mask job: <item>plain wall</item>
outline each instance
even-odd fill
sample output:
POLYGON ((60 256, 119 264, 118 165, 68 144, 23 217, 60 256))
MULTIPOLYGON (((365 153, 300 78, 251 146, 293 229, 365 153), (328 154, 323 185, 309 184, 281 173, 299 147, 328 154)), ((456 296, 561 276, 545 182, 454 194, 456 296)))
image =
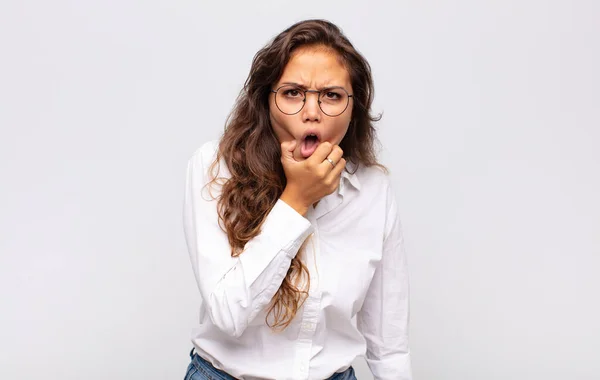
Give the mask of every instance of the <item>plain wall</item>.
MULTIPOLYGON (((491 380, 498 379, 600 379, 600 306, 600 200, 600 74, 600 3, 593 1, 343 1, 263 2, 133 1, 4 1, 0 5, 0 379, 182 379, 189 360, 190 331, 196 323, 199 294, 195 285, 182 230, 183 189, 187 159, 203 142, 220 137, 226 117, 245 79, 254 53, 284 28, 304 18, 326 18, 338 24, 372 65, 376 89, 374 112, 384 112, 378 128, 382 144, 381 161, 390 168, 401 207, 411 276, 411 343, 415 379, 491 380)), ((355 362, 359 380, 373 379, 361 358, 355 362)))

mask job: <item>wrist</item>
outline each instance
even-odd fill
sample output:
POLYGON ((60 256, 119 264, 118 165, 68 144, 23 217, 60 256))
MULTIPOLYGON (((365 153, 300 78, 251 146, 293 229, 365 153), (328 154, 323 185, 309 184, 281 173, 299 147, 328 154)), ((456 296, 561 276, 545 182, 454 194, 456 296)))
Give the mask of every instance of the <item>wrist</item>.
POLYGON ((306 216, 309 206, 298 197, 291 191, 286 188, 282 194, 280 198, 283 201, 303 216, 306 216))

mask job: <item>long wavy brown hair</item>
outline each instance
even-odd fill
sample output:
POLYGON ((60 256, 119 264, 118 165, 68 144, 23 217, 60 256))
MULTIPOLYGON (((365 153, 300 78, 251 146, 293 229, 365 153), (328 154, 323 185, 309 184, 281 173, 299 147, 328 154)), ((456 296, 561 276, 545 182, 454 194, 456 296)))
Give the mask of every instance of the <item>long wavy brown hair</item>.
MULTIPOLYGON (((292 25, 274 38, 254 56, 249 75, 225 124, 225 129, 219 144, 217 156, 211 167, 212 173, 222 158, 231 173, 230 178, 219 181, 222 187, 217 206, 221 226, 227 234, 233 257, 241 255, 246 243, 259 234, 264 220, 281 195, 286 186, 286 179, 282 165, 280 144, 270 124, 268 97, 272 88, 280 78, 293 52, 300 47, 323 47, 335 52, 349 73, 354 95, 354 102, 351 120, 347 133, 339 145, 344 153, 344 158, 357 170, 359 165, 378 165, 375 146, 377 141, 374 123, 380 120, 381 115, 373 116, 371 112, 374 90, 370 65, 343 34, 339 27, 326 20, 305 20, 292 25)), ((310 284, 308 270, 298 254, 292 260, 286 276, 267 309, 266 323, 274 330, 283 330, 289 325, 306 298, 310 284), (273 322, 268 321, 270 314, 273 322), (304 286, 300 287, 301 279, 304 286)), ((214 184, 218 178, 214 174, 210 184, 214 184)))

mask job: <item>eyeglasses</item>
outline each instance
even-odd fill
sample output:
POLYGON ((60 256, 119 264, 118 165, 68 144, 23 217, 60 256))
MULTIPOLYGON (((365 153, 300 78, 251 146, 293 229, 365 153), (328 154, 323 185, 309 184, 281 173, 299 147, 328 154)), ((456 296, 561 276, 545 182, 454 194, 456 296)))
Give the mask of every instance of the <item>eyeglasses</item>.
POLYGON ((294 85, 284 85, 275 90, 271 90, 275 95, 275 104, 282 113, 289 115, 294 115, 301 111, 306 102, 306 93, 310 92, 314 93, 318 93, 318 104, 323 113, 331 117, 339 116, 346 110, 349 104, 349 99, 354 96, 349 94, 343 87, 332 87, 323 89, 319 91, 303 89, 294 85))

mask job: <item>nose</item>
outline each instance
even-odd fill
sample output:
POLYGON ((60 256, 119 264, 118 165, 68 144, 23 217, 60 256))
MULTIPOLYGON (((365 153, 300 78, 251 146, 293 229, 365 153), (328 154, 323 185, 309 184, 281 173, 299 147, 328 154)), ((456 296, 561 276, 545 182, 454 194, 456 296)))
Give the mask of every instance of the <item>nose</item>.
POLYGON ((312 91, 308 90, 305 95, 303 111, 303 120, 312 120, 319 121, 321 117, 321 111, 319 103, 319 91, 312 91))

